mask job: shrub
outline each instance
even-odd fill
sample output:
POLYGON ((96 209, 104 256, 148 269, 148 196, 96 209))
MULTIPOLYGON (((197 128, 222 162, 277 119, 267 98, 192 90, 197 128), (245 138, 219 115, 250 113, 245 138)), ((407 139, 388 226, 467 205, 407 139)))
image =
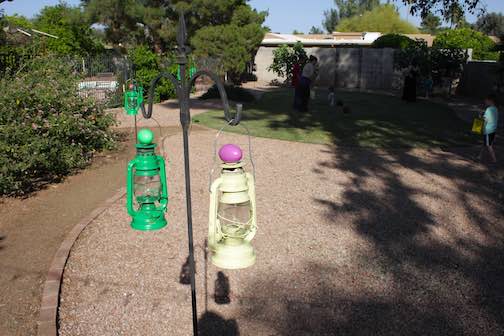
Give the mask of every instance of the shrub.
MULTIPOLYGON (((229 100, 240 102, 251 102, 255 100, 254 95, 248 91, 240 87, 225 85, 225 89, 229 100)), ((216 99, 220 98, 220 95, 217 86, 213 85, 207 92, 199 98, 204 100, 208 99, 216 99)))
POLYGON ((467 28, 462 29, 448 30, 438 35, 434 41, 434 47, 445 49, 473 49, 473 59, 480 60, 498 60, 498 53, 490 51, 495 47, 495 43, 487 36, 477 31, 467 28))
POLYGON ((376 48, 388 48, 401 49, 405 49, 415 44, 416 42, 410 38, 404 35, 398 34, 387 34, 381 36, 373 42, 372 46, 376 48))
POLYGON ((302 66, 306 63, 307 55, 305 51, 301 42, 297 42, 294 46, 290 46, 284 45, 274 50, 274 56, 273 63, 269 66, 268 70, 273 72, 280 77, 286 77, 286 82, 290 82, 292 75, 292 70, 295 64, 298 63, 302 66))
MULTIPOLYGON (((144 88, 144 94, 147 97, 151 81, 161 72, 168 72, 176 75, 177 71, 177 65, 172 62, 173 58, 171 55, 162 57, 152 51, 146 45, 141 45, 133 48, 128 51, 128 56, 133 64, 135 73, 135 78, 144 88), (167 69, 162 66, 166 63, 172 63, 167 69)), ((175 97, 175 90, 170 80, 162 79, 156 88, 155 95, 155 102, 157 102, 175 97)))
POLYGON ((34 190, 41 182, 59 178, 86 164, 95 152, 113 146, 114 140, 109 128, 113 123, 113 117, 105 113, 103 108, 90 99, 80 97, 78 93, 78 78, 67 63, 49 55, 36 57, 28 61, 16 76, 5 76, 0 79, 2 90, 0 97, 0 178, 0 195, 22 195, 34 190))

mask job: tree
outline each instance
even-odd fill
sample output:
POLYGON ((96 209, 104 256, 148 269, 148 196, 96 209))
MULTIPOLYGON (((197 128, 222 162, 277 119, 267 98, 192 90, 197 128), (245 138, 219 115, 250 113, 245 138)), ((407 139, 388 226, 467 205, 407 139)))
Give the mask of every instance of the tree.
POLYGON ((4 11, 3 9, 0 9, 0 45, 4 45, 6 41, 6 35, 4 29, 5 26, 7 26, 7 22, 5 18, 4 11))
POLYGON ((95 39, 90 26, 89 22, 85 19, 84 14, 79 7, 71 7, 63 2, 57 5, 44 7, 34 21, 34 26, 40 30, 55 35, 58 39, 49 38, 45 39, 48 49, 62 55, 79 55, 92 54, 101 49, 102 47, 95 39))
POLYGON ((430 13, 435 11, 440 13, 444 17, 452 10, 454 6, 458 6, 460 8, 464 11, 468 11, 472 13, 477 9, 479 4, 482 3, 482 0, 395 0, 398 1, 402 1, 406 5, 410 6, 410 11, 412 15, 418 14, 422 17, 426 16, 430 13))
POLYGON ((437 16, 432 13, 429 13, 422 19, 420 31, 431 34, 435 34, 439 31, 438 30, 441 25, 441 21, 440 17, 437 16))
POLYGON ((364 12, 362 15, 349 18, 343 19, 336 28, 337 30, 342 32, 355 31, 372 31, 384 33, 400 33, 405 34, 418 32, 417 28, 405 21, 401 19, 394 6, 390 5, 385 5, 374 8, 372 11, 364 12))
POLYGON ((173 10, 168 7, 164 7, 164 1, 158 0, 146 0, 142 1, 128 0, 87 0, 83 2, 86 13, 91 23, 98 23, 105 26, 105 39, 115 45, 123 45, 148 43, 152 49, 160 53, 165 49, 170 40, 174 40, 175 32, 174 27, 176 22, 172 19, 174 15, 173 10))
POLYGON ((488 13, 479 17, 475 24, 475 29, 479 31, 488 35, 495 36, 504 37, 504 15, 500 13, 488 13))
POLYGON ((448 30, 438 35, 434 41, 433 46, 437 48, 446 49, 473 49, 473 58, 477 60, 498 60, 498 53, 490 51, 495 47, 495 43, 487 36, 477 31, 467 28, 462 29, 448 30))
POLYGON ((450 28, 468 28, 469 26, 465 18, 465 13, 463 9, 460 4, 456 3, 453 3, 444 13, 444 20, 450 23, 450 28))
POLYGON ((327 33, 331 34, 332 33, 339 22, 339 14, 337 10, 335 9, 324 10, 324 18, 322 24, 325 29, 326 29, 327 33))
POLYGON ((228 72, 232 80, 236 82, 240 75, 246 68, 247 63, 251 60, 259 47, 266 31, 262 26, 266 16, 265 12, 258 12, 247 5, 243 5, 235 9, 230 23, 212 26, 208 26, 198 29, 191 40, 195 56, 206 58, 216 58, 220 60, 223 71, 228 72))
POLYGON ((362 14, 366 11, 370 11, 379 6, 380 6, 380 0, 333 0, 338 8, 339 12, 339 18, 341 19, 353 17, 353 16, 362 14))
POLYGON ((303 35, 304 33, 300 31, 299 31, 296 29, 295 28, 292 32, 293 35, 303 35))
POLYGON ((309 34, 324 34, 324 32, 321 28, 313 26, 312 26, 309 32, 309 34))

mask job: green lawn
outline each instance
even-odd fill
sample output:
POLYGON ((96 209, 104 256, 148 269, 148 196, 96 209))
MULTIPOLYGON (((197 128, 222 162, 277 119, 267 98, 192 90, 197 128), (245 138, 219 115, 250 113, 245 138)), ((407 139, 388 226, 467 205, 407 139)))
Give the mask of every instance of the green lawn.
MULTIPOLYGON (((341 99, 351 110, 351 114, 344 114, 335 107, 330 107, 326 101, 327 91, 321 90, 317 91, 317 99, 311 101, 310 112, 300 115, 296 121, 290 115, 292 110, 293 90, 283 89, 267 93, 258 101, 244 106, 244 114, 242 119, 254 136, 313 143, 389 148, 398 147, 419 147, 462 146, 475 143, 475 137, 469 131, 471 126, 458 118, 448 106, 420 100, 416 103, 405 103, 397 97, 366 93, 340 91, 336 93, 337 99, 341 99)), ((224 126, 223 111, 211 111, 192 118, 193 122, 217 129, 224 126)), ((241 127, 229 127, 228 132, 244 133, 241 127)))

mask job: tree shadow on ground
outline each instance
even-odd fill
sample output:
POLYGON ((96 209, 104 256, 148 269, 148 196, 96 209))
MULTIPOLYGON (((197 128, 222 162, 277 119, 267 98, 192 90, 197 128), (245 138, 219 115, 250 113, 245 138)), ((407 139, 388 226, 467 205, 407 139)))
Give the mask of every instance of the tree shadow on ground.
MULTIPOLYGON (((502 186, 484 177, 481 166, 468 163, 450 154, 437 151, 428 152, 427 157, 408 151, 360 149, 332 147, 333 160, 319 163, 321 172, 330 173, 330 169, 352 176, 344 187, 343 200, 339 201, 323 198, 315 198, 316 202, 326 206, 326 216, 330 219, 343 214, 352 215, 353 221, 347 225, 373 246, 378 257, 375 261, 392 276, 394 285, 402 295, 388 298, 394 302, 399 302, 400 311, 388 316, 391 307, 373 304, 375 297, 368 298, 375 311, 376 322, 387 320, 387 328, 404 320, 411 324, 408 334, 434 334, 438 335, 457 334, 499 334, 504 333, 504 251, 503 241, 504 237, 504 209, 502 195, 502 186), (427 309, 411 308, 425 297, 436 304, 427 309), (372 188, 367 184, 371 181, 382 187, 372 188), (443 211, 458 211, 448 215, 443 211)), ((361 328, 361 324, 355 324, 355 334, 361 328)))
POLYGON ((313 283, 308 292, 302 294, 298 291, 293 291, 289 288, 277 287, 278 282, 272 279, 270 283, 260 283, 266 292, 268 288, 273 289, 276 294, 273 302, 267 302, 268 298, 251 297, 242 299, 248 304, 242 311, 242 319, 252 318, 258 323, 266 325, 275 331, 275 335, 295 336, 300 335, 460 335, 464 333, 464 329, 449 315, 439 306, 434 302, 428 304, 428 309, 423 305, 409 301, 407 297, 394 296, 386 297, 371 297, 358 293, 350 294, 334 285, 334 281, 327 279, 339 272, 336 268, 326 265, 312 264, 307 266, 310 272, 315 274, 328 275, 313 283))
MULTIPOLYGON (((359 291, 340 270, 334 268, 334 261, 311 265, 308 273, 283 275, 292 278, 313 274, 320 276, 307 293, 295 290, 287 283, 278 280, 261 286, 265 292, 275 292, 274 302, 266 302, 273 299, 252 297, 244 299, 248 304, 243 310, 243 318, 256 318, 260 323, 270 326, 280 335, 492 335, 504 334, 504 218, 503 185, 485 177, 486 167, 470 162, 455 152, 445 152, 435 148, 418 151, 401 137, 409 132, 423 142, 432 135, 430 126, 414 121, 388 120, 388 128, 375 124, 368 124, 378 136, 379 149, 352 146, 360 142, 364 124, 349 123, 361 128, 354 134, 342 135, 335 119, 321 117, 322 110, 311 115, 333 137, 325 152, 331 154, 331 159, 319 162, 314 170, 322 179, 343 174, 347 178, 338 187, 343 190, 340 198, 333 198, 329 195, 312 195, 313 205, 323 205, 325 215, 330 222, 354 233, 370 247, 371 252, 356 256, 362 263, 356 266, 357 270, 388 286, 384 291, 359 291), (346 222, 337 221, 342 216, 350 220, 346 222)), ((438 128, 440 143, 449 147, 459 145, 459 139, 448 138, 454 134, 438 128)), ((446 126, 452 116, 440 116, 446 126)))

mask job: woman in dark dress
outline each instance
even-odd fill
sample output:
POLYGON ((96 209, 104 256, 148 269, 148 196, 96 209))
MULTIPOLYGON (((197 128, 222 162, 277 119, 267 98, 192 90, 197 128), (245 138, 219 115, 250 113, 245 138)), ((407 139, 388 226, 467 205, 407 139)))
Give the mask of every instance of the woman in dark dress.
POLYGON ((406 73, 406 76, 404 82, 403 92, 402 99, 408 102, 415 102, 417 93, 416 94, 417 78, 418 72, 417 68, 413 65, 411 65, 408 69, 406 73))

